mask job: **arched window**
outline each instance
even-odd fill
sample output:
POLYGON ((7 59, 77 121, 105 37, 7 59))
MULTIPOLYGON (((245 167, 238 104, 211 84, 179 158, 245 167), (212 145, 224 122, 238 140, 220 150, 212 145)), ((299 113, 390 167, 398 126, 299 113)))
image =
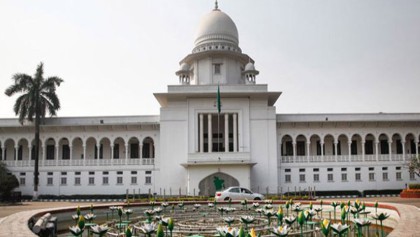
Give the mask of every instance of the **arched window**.
POLYGON ((154 150, 154 142, 152 138, 148 137, 144 139, 143 142, 142 157, 145 158, 154 158, 155 153, 154 150))

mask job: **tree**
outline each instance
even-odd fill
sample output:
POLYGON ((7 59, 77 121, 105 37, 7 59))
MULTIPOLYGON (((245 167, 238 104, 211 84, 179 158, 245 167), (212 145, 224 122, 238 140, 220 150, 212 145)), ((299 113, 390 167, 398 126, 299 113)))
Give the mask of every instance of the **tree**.
POLYGON ((19 183, 15 175, 11 174, 4 163, 0 162, 0 193, 1 199, 6 200, 8 200, 12 191, 19 186, 19 183))
POLYGON ((408 165, 409 173, 412 174, 413 174, 413 173, 419 177, 420 177, 420 158, 412 158, 412 159, 408 165))
POLYGON ((23 125, 26 120, 30 122, 35 122, 35 132, 34 147, 35 151, 34 158, 34 194, 33 198, 36 200, 38 196, 39 174, 39 162, 40 124, 44 121, 47 111, 51 116, 55 116, 57 111, 60 109, 60 103, 56 93, 56 88, 64 81, 58 77, 49 77, 44 80, 43 73, 44 73, 42 61, 37 68, 34 77, 24 74, 18 73, 13 75, 12 79, 14 83, 5 90, 5 95, 10 96, 16 94, 20 94, 14 105, 14 113, 19 116, 19 122, 23 125))

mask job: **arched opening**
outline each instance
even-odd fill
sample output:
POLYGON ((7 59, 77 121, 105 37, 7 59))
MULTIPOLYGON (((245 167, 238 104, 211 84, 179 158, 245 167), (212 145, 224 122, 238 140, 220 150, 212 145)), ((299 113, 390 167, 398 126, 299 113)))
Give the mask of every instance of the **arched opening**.
POLYGON ((415 137, 412 133, 408 133, 410 134, 407 134, 405 138, 406 146, 405 148, 407 152, 406 154, 416 154, 416 150, 415 137))
POLYGON ((140 158, 139 149, 140 151, 139 146, 140 144, 138 139, 135 137, 133 137, 129 139, 128 144, 129 154, 131 159, 136 159, 140 158))
POLYGON ((334 142, 334 137, 331 135, 329 134, 324 137, 324 154, 327 155, 334 155, 336 154, 334 142))
POLYGON ((152 138, 151 137, 147 137, 143 140, 143 144, 142 157, 145 158, 154 158, 155 153, 154 150, 154 142, 152 138))
POLYGON ((120 137, 119 137, 114 140, 113 149, 113 155, 114 159, 120 159, 120 157, 123 157, 124 152, 123 147, 124 149, 124 139, 120 137))
POLYGON ((361 148, 362 143, 362 139, 360 135, 358 134, 354 134, 351 139, 350 152, 351 155, 358 155, 362 154, 362 146, 361 148))
POLYGON ((379 137, 379 152, 380 150, 379 154, 389 154, 390 151, 389 150, 388 136, 385 134, 381 134, 379 137))
POLYGON ((29 147, 28 149, 29 144, 27 140, 25 139, 20 139, 18 142, 18 153, 17 160, 29 160, 29 147))
POLYGON ((403 142, 400 134, 396 133, 397 134, 393 134, 392 139, 391 155, 392 154, 403 154, 403 142))
POLYGON ((376 153, 374 144, 375 142, 375 137, 371 134, 367 134, 365 138, 365 154, 368 155, 372 155, 376 153))
POLYGON ((348 155, 350 154, 347 147, 348 141, 348 137, 346 135, 342 134, 338 136, 337 153, 339 155, 348 155))
POLYGON ((83 140, 79 137, 77 137, 73 139, 72 144, 72 155, 71 159, 83 159, 83 140))
POLYGON ((69 142, 67 138, 63 138, 58 141, 59 147, 59 153, 61 153, 61 159, 64 160, 69 160, 70 158, 70 149, 69 142))
POLYGON ((281 152, 282 156, 293 156, 293 141, 291 136, 287 135, 286 135, 282 137, 281 148, 281 152))
POLYGON ((321 140, 319 136, 317 135, 312 135, 310 138, 310 145, 311 155, 321 156, 322 154, 321 144, 321 140))
POLYGON ((308 151, 306 151, 306 146, 307 140, 305 136, 303 135, 298 135, 296 139, 296 155, 299 156, 306 156, 306 155, 308 151))
POLYGON ((239 186, 239 181, 235 178, 227 174, 221 172, 217 172, 210 175, 203 179, 199 182, 199 195, 208 196, 214 196, 216 191, 219 191, 232 186, 239 186))
POLYGON ((52 138, 48 138, 46 141, 46 160, 54 160, 55 158, 55 140, 52 138))
POLYGON ((100 140, 100 159, 111 159, 111 143, 109 139, 105 137, 100 140))

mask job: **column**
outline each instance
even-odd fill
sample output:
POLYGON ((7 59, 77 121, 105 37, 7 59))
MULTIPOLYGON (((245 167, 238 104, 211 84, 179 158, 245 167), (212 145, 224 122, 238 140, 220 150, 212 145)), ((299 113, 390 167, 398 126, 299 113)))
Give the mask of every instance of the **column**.
POLYGON ((56 165, 58 165, 59 160, 58 162, 59 158, 59 145, 58 143, 55 147, 56 151, 56 158, 55 156, 56 160, 56 165))
POLYGON ((125 162, 127 165, 128 161, 128 143, 125 143, 125 162))
POLYGON ((393 160, 392 159, 392 141, 390 141, 388 142, 389 148, 389 161, 393 160))
POLYGON ((44 144, 42 146, 42 156, 43 164, 45 164, 46 156, 46 148, 44 144))
POLYGON ((348 142, 348 149, 349 153, 348 156, 350 162, 351 159, 351 144, 352 144, 351 140, 349 141, 348 142))
POLYGON ((203 129, 204 131, 203 118, 203 114, 199 114, 199 131, 200 129, 199 136, 199 152, 202 153, 204 152, 204 133, 203 129))
POLYGON ((69 145, 69 159, 71 162, 73 154, 72 148, 72 145, 69 145))
POLYGON ((18 154, 19 146, 17 146, 19 145, 15 146, 15 161, 19 160, 18 159, 18 154))
POLYGON ((405 147, 406 141, 403 141, 402 144, 402 153, 403 159, 405 162, 406 158, 405 151, 405 147))
POLYGON ((293 144, 293 157, 296 163, 296 142, 291 143, 293 144))
POLYGON ((86 157, 87 159, 86 154, 86 145, 83 145, 83 164, 86 165, 86 157))
POLYGON ((307 148, 307 157, 309 163, 310 155, 310 142, 306 142, 307 148))
POLYGON ((337 163, 338 155, 338 149, 337 151, 338 146, 338 142, 334 141, 334 147, 335 151, 334 149, 335 153, 334 156, 335 154, 335 160, 337 163))
POLYGON ((365 161, 365 141, 363 140, 361 144, 362 146, 362 160, 365 161))
POLYGON ((111 153, 110 151, 111 155, 110 153, 111 163, 113 166, 114 162, 114 145, 112 142, 110 145, 111 153))
POLYGON ((224 117, 224 123, 225 129, 224 133, 225 143, 225 152, 229 152, 229 129, 228 122, 229 114, 225 114, 224 117))
POLYGON ((5 156, 6 152, 5 150, 5 146, 4 145, 0 148, 2 148, 2 154, 3 152, 2 157, 1 161, 2 160, 5 160, 5 156))
POLYGON ((324 160, 324 143, 322 142, 320 142, 321 152, 321 160, 324 160))
POLYGON ((379 142, 377 141, 375 141, 375 149, 376 161, 380 160, 379 159, 379 154, 378 149, 379 151, 378 147, 379 149, 379 142))
POLYGON ((211 153, 212 151, 212 115, 210 114, 208 114, 208 152, 211 153))
POLYGON ((32 159, 32 152, 31 147, 29 144, 28 147, 29 152, 28 156, 29 164, 32 159))
POLYGON ((415 146, 416 152, 416 156, 417 158, 419 154, 418 145, 418 140, 415 139, 415 146))
POLYGON ((143 151, 143 146, 140 142, 139 149, 139 158, 143 158, 142 149, 143 151))
POLYGON ((233 115, 233 151, 236 152, 238 151, 238 138, 237 134, 238 130, 237 125, 237 115, 235 112, 233 115))

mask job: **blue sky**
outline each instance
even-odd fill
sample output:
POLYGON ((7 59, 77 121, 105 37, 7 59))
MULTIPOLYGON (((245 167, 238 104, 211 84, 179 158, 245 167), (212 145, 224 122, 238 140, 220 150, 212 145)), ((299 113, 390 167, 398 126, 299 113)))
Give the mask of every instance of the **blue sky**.
MULTIPOLYGON (((268 84, 269 90, 284 92, 276 104, 277 113, 367 113, 390 112, 420 112, 420 1, 412 0, 356 0, 352 1, 336 0, 291 1, 273 0, 256 1, 248 0, 220 0, 219 8, 228 14, 237 25, 241 50, 253 58, 260 73, 256 83, 268 84)), ((58 92, 62 106, 58 116, 144 115, 159 114, 159 105, 153 96, 153 92, 165 92, 167 84, 178 84, 178 79, 175 75, 180 60, 192 51, 196 31, 201 17, 213 9, 214 1, 209 0, 89 1, 29 1, 1 0, 0 5, 0 118, 14 117, 13 106, 16 97, 8 98, 3 92, 12 82, 11 78, 14 73, 25 73, 33 75, 39 62, 44 61, 45 76, 59 76, 65 80, 58 92)))

